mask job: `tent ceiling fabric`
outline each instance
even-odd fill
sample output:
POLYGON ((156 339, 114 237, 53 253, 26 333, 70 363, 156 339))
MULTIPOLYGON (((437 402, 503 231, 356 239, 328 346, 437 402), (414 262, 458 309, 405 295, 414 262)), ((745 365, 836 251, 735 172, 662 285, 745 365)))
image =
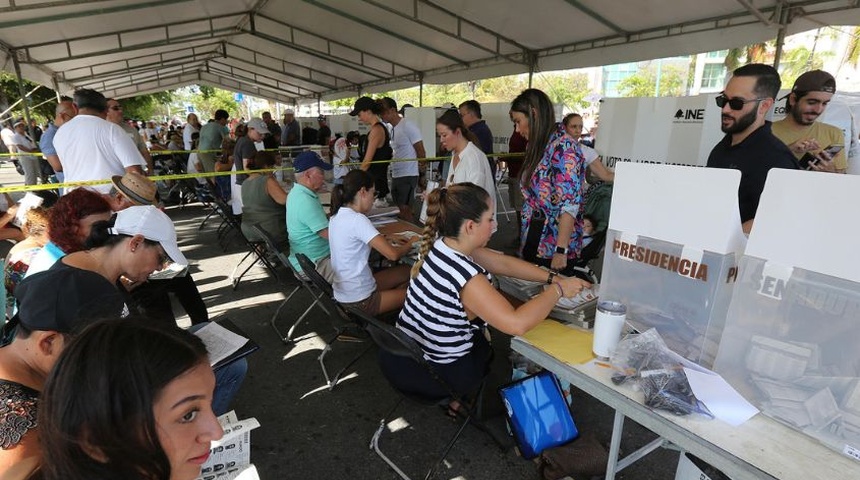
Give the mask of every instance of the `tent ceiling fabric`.
POLYGON ((829 25, 860 24, 860 0, 711 0, 707 2, 683 0, 538 0, 527 5, 516 0, 0 0, 0 68, 12 72, 12 55, 18 58, 24 78, 68 92, 78 87, 95 88, 111 96, 122 97, 165 90, 196 83, 220 87, 286 103, 334 99, 430 83, 448 83, 511 74, 612 64, 723 49, 773 39, 783 21, 789 34, 829 25))

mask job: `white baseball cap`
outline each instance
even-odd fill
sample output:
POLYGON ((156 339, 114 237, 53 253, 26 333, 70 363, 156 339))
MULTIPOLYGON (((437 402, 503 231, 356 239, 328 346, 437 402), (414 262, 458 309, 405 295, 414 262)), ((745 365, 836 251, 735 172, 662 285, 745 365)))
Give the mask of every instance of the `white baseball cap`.
POLYGON ((111 234, 136 235, 141 235, 148 240, 158 242, 173 262, 182 265, 188 265, 188 261, 181 252, 178 246, 176 232, 172 220, 164 213, 154 206, 134 206, 118 211, 114 225, 110 230, 111 234))

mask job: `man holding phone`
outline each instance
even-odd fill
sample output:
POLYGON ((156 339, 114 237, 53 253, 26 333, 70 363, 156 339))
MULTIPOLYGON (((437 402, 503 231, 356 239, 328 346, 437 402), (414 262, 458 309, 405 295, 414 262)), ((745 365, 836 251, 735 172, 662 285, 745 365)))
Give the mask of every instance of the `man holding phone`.
POLYGON ((847 169, 847 162, 844 146, 844 136, 842 130, 837 127, 817 121, 824 112, 836 90, 836 83, 833 75, 821 70, 814 70, 805 73, 798 77, 786 98, 786 115, 784 119, 773 123, 772 130, 773 134, 788 146, 799 162, 802 168, 808 170, 845 173, 847 169))

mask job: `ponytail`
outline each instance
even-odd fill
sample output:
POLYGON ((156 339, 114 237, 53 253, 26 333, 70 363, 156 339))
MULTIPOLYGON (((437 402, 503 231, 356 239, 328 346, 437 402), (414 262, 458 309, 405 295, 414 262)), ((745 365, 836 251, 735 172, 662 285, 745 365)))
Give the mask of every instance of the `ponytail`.
POLYGON ((343 177, 343 183, 335 186, 332 192, 331 199, 331 214, 333 217, 342 206, 353 202, 357 194, 363 189, 370 190, 374 185, 373 177, 368 172, 361 170, 352 170, 343 177))

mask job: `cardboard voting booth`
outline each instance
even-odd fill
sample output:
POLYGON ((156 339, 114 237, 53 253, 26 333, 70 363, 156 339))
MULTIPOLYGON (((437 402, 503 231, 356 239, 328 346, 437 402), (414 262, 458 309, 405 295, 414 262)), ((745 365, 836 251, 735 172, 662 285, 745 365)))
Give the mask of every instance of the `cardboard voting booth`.
POLYGON ((743 250, 746 240, 741 230, 737 196, 740 175, 739 171, 676 166, 623 163, 617 166, 600 295, 601 300, 619 301, 627 306, 627 321, 640 332, 655 327, 671 349, 688 359, 708 368, 713 364, 737 273, 736 259, 743 250))
POLYGON ((728 382, 765 414, 815 438, 850 457, 860 460, 860 313, 860 256, 856 252, 854 241, 860 233, 856 210, 860 189, 860 177, 801 171, 770 170, 746 253, 740 261, 740 273, 729 311, 715 368, 728 382))

